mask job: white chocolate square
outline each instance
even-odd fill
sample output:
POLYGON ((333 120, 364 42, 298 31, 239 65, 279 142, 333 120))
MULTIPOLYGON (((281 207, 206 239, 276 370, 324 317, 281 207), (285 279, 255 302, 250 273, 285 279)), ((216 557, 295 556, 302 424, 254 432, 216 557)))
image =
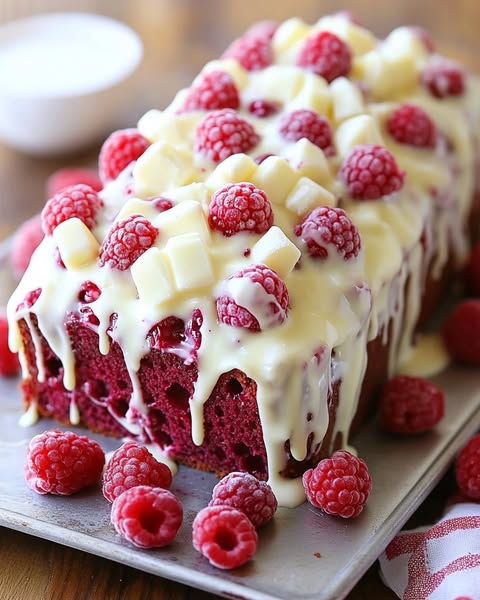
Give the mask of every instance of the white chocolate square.
POLYGON ((52 235, 58 247, 61 258, 63 262, 68 270, 78 270, 94 262, 98 258, 99 252, 99 244, 89 228, 78 218, 71 218, 59 224, 53 231, 52 235))
POLYGON ((336 197, 329 191, 315 182, 308 178, 302 177, 297 183, 286 199, 286 207, 297 215, 302 216, 309 212, 315 207, 325 205, 332 206, 336 206, 336 197))
POLYGON ((252 183, 265 192, 269 201, 273 204, 283 204, 287 195, 298 179, 298 175, 285 159, 278 156, 271 156, 262 161, 252 179, 252 183))
POLYGON ((139 214, 145 217, 151 221, 158 215, 158 211, 152 203, 151 201, 143 200, 133 197, 126 201, 119 212, 116 218, 116 222, 122 220, 132 215, 137 215, 139 214))
POLYGON ((212 284, 214 280, 214 276, 208 249, 198 233, 186 233, 169 239, 165 248, 165 252, 169 258, 176 287, 179 291, 183 291, 207 286, 212 284))
POLYGON ((291 272, 300 257, 301 252, 290 240, 278 226, 272 226, 256 243, 252 248, 251 257, 255 263, 263 263, 278 273, 279 276, 283 279, 291 272))
POLYGON ((235 183, 249 181, 253 174, 257 170, 257 165, 251 157, 241 153, 232 155, 220 163, 214 170, 208 178, 206 183, 213 189, 216 190, 230 183, 235 183))
POLYGON ((308 177, 320 184, 324 184, 330 181, 332 177, 330 173, 329 166, 325 155, 321 149, 306 138, 302 138, 287 150, 284 155, 292 168, 298 172, 299 176, 303 176, 308 177))
POLYGON ((358 115, 342 122, 338 128, 335 135, 335 144, 339 155, 343 158, 356 146, 362 144, 375 144, 384 145, 384 144, 377 121, 371 115, 358 115))
POLYGON ((138 258, 132 265, 130 271, 140 299, 154 305, 160 304, 170 299, 175 293, 168 257, 159 249, 155 247, 151 247, 138 258))
POLYGON ((330 83, 331 96, 332 94, 334 119, 337 123, 346 119, 364 113, 365 109, 362 94, 358 87, 346 77, 339 77, 330 83))
POLYGON ((208 243, 211 237, 210 229, 206 220, 204 212, 200 203, 194 200, 185 200, 174 206, 170 209, 158 214, 152 223, 159 229, 158 244, 164 243, 170 238, 184 234, 191 233, 195 233, 202 240, 208 243))

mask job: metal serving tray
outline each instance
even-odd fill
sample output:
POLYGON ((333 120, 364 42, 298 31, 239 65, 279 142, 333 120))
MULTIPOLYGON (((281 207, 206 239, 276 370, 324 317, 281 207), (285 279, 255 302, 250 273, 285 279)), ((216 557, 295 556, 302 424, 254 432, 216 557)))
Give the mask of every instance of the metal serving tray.
MULTIPOLYGON (((171 487, 183 503, 185 515, 184 522, 174 543, 166 548, 154 550, 137 549, 119 537, 109 522, 109 503, 104 500, 99 487, 68 497, 40 496, 27 488, 22 473, 24 449, 30 438, 37 433, 58 426, 47 418, 27 429, 17 425, 23 409, 16 379, 0 379, 0 525, 47 539, 227 597, 257 600, 286 599, 339 600, 345 597, 439 480, 458 450, 480 426, 480 373, 478 369, 452 368, 435 379, 447 396, 446 416, 434 432, 404 440, 382 433, 373 421, 352 441, 359 453, 368 463, 374 484, 366 509, 357 519, 346 521, 325 515, 306 503, 295 509, 279 509, 273 521, 260 530, 259 544, 255 558, 245 566, 230 572, 218 571, 193 549, 191 542, 191 525, 196 512, 207 505, 216 477, 181 467, 171 487)), ((6 259, 6 245, 0 248, 0 275, 4 284, 0 294, 7 294, 12 284, 6 259)), ((113 450, 120 442, 93 435, 106 451, 113 450)))

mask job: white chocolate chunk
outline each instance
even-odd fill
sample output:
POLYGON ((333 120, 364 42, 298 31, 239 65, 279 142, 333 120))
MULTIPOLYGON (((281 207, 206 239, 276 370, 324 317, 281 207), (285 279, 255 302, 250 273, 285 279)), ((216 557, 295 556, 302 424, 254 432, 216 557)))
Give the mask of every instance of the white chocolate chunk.
POLYGON ((335 142, 337 150, 340 156, 344 157, 356 146, 362 144, 384 144, 379 127, 375 119, 369 115, 359 115, 346 120, 340 124, 335 134, 335 142))
POLYGON ((249 181, 251 177, 258 167, 252 158, 244 154, 234 154, 223 161, 217 166, 207 180, 207 184, 212 188, 216 190, 230 183, 236 183, 245 181, 249 181))
POLYGON ((364 113, 365 109, 362 93, 355 84, 345 77, 339 77, 330 83, 330 90, 333 102, 333 111, 334 119, 337 123, 354 116, 364 113))
POLYGON ((285 159, 278 156, 270 156, 263 161, 259 166, 251 181, 259 188, 265 191, 269 200, 274 204, 283 204, 286 197, 294 185, 298 178, 298 174, 289 164, 285 159))
POLYGON ((245 69, 242 66, 238 61, 230 58, 214 60, 207 63, 202 70, 199 76, 195 79, 194 83, 201 80, 203 74, 215 70, 220 70, 229 74, 234 82, 238 90, 242 91, 248 83, 249 76, 249 72, 245 69))
POLYGON ((71 218, 59 224, 53 231, 52 235, 56 242, 63 262, 68 270, 73 270, 80 269, 92 263, 97 259, 99 252, 99 244, 95 237, 85 224, 79 218, 71 218))
POLYGON ((165 251, 169 258, 176 287, 179 291, 194 289, 210 285, 213 283, 214 279, 213 271, 207 247, 201 238, 197 233, 186 233, 169 239, 165 247, 165 251))
POLYGON ((347 43, 354 55, 361 55, 375 48, 377 42, 374 35, 368 30, 351 22, 349 19, 342 15, 330 15, 322 18, 313 26, 314 31, 327 30, 335 34, 347 43))
POLYGON ((158 211, 152 203, 151 201, 146 200, 142 200, 138 198, 133 197, 128 200, 123 206, 116 217, 116 221, 122 220, 129 216, 138 214, 142 215, 151 221, 158 215, 158 211))
POLYGON ((251 257, 255 263, 263 263, 275 271, 283 280, 291 272, 301 255, 300 251, 283 232, 278 226, 272 226, 256 243, 252 248, 251 257))
POLYGON ((272 40, 272 44, 275 54, 282 54, 291 48, 295 44, 304 38, 310 32, 310 27, 305 22, 298 18, 292 18, 281 23, 275 32, 272 40))
POLYGON ((196 127, 202 115, 196 111, 174 115, 170 112, 157 110, 153 109, 148 111, 138 122, 138 128, 141 134, 152 142, 165 141, 175 146, 182 146, 187 147, 192 144, 196 127))
POLYGON ((172 187, 184 185, 191 182, 195 176, 195 170, 193 166, 191 153, 184 149, 177 147, 165 142, 159 141, 149 146, 136 162, 133 172, 136 193, 141 196, 157 195, 172 187))
POLYGON ((336 206, 336 197, 329 191, 315 182, 308 178, 302 176, 296 184, 288 196, 285 203, 287 208, 298 215, 303 216, 314 208, 323 205, 336 206))
POLYGON ((276 101, 285 104, 289 102, 299 93, 306 78, 307 73, 297 68, 290 65, 271 65, 265 69, 251 73, 249 87, 245 91, 244 103, 256 99, 264 99, 276 101))
POLYGON ((174 295, 175 291, 170 270, 168 257, 159 248, 153 247, 144 252, 131 266, 131 274, 141 300, 156 305, 160 304, 171 298, 174 295))
POLYGON ((173 237, 188 233, 194 233, 202 240, 208 243, 211 237, 210 230, 201 205, 198 201, 192 200, 184 200, 170 209, 158 214, 152 223, 159 229, 160 234, 159 238, 163 241, 173 237))
POLYGON ((298 171, 299 175, 308 177, 318 183, 325 184, 332 178, 329 170, 329 166, 325 155, 321 149, 306 138, 302 138, 292 146, 287 149, 284 156, 288 161, 291 167, 298 171))
POLYGON ((303 84, 299 89, 291 103, 291 109, 310 109, 324 116, 329 116, 331 112, 332 100, 328 85, 324 79, 312 73, 305 71, 303 84))

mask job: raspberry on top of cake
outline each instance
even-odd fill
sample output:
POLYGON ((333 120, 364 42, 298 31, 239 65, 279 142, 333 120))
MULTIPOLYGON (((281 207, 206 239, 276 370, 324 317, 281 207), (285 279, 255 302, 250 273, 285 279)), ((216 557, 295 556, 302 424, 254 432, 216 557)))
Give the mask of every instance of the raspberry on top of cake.
MULTIPOLYGON (((165 110, 150 110, 140 120, 137 128, 114 133, 100 153, 100 171, 105 188, 99 192, 74 186, 48 201, 42 216, 46 235, 9 304, 12 349, 19 350, 26 381, 33 376, 43 383, 48 370, 42 362, 41 335, 61 362, 66 402, 70 402, 70 421, 82 422, 82 413, 75 408, 76 366, 81 359, 63 323, 76 313, 98 337, 99 352, 106 356, 114 342, 121 348, 132 389, 124 415, 112 414, 132 436, 153 441, 144 428, 150 410, 138 374, 142 360, 154 347, 198 368, 188 403, 193 443, 201 447, 205 437, 204 406, 222 375, 237 368, 255 383, 259 422, 267 459, 266 474, 281 504, 293 506, 305 498, 300 475, 285 476, 286 451, 299 463, 315 454, 328 437, 323 453, 346 446, 367 367, 367 342, 380 338, 388 355, 388 373, 392 375, 399 360, 410 348, 428 278, 439 279, 450 261, 462 264, 469 244, 467 230, 474 188, 473 165, 478 123, 478 81, 434 52, 428 39, 416 28, 400 27, 381 41, 341 12, 309 25, 298 19, 252 27, 217 60, 208 63, 189 88, 182 90, 165 110), (18 321, 28 324, 36 351, 35 369, 26 353, 18 321), (188 334, 175 337, 175 319, 196 324, 188 334), (334 409, 330 406, 333 387, 338 395, 334 409)), ((157 442, 175 459, 174 442, 157 442)), ((27 398, 30 416, 35 417, 36 399, 27 398)))

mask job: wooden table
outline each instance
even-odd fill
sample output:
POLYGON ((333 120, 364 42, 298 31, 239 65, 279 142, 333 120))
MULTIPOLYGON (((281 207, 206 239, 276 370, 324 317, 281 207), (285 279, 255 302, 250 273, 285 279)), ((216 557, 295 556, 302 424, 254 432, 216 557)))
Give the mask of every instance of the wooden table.
MULTIPOLYGON (((133 26, 141 35, 145 45, 145 57, 137 79, 139 93, 128 114, 118 123, 118 127, 132 125, 147 108, 165 106, 178 88, 188 84, 206 61, 220 54, 230 40, 240 33, 252 22, 259 19, 272 18, 280 21, 295 14, 312 23, 322 14, 337 10, 339 6, 335 0, 298 0, 293 4, 270 0, 255 2, 247 0, 76 0, 22 0, 0 0, 0 22, 51 10, 81 10, 99 12, 119 18, 133 26)), ((90 555, 20 533, 0 528, 0 600, 120 599, 141 598, 156 600, 208 599, 214 596, 90 555)), ((382 3, 372 0, 358 0, 344 3, 343 7, 351 10, 380 37, 399 24, 418 24, 429 29, 440 48, 464 61, 473 69, 480 73, 480 39, 477 32, 480 19, 480 3, 476 0, 392 0, 382 3)), ((40 210, 45 200, 45 181, 53 171, 64 166, 95 166, 100 140, 97 145, 76 155, 41 159, 24 156, 0 145, 0 239, 8 235, 26 218, 40 210)), ((348 596, 349 600, 373 599, 384 600, 397 598, 380 582, 375 565, 348 596)), ((415 522, 427 522, 436 516, 443 502, 453 487, 450 475, 415 516, 415 522)))

